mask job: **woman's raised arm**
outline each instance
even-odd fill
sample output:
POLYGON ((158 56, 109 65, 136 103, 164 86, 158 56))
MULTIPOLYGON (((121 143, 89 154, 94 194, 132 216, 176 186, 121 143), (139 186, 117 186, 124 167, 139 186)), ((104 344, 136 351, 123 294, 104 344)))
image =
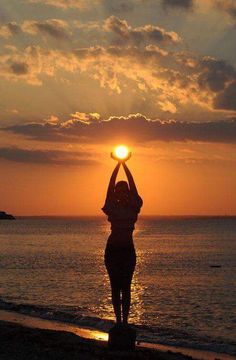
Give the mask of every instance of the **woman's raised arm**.
POLYGON ((114 193, 116 178, 121 164, 119 163, 118 163, 113 171, 113 172, 110 179, 107 191, 107 197, 108 197, 112 194, 114 193))
POLYGON ((130 191, 132 194, 133 195, 137 195, 138 197, 138 192, 132 175, 125 162, 122 163, 123 166, 128 180, 130 191))
POLYGON ((102 209, 105 213, 108 211, 111 200, 112 201, 114 193, 115 186, 117 175, 121 164, 122 163, 118 162, 111 176, 108 187, 106 197, 105 203, 102 209))
POLYGON ((139 195, 137 189, 132 175, 130 171, 125 162, 122 163, 122 164, 124 168, 128 181, 131 195, 131 197, 133 205, 137 210, 138 213, 143 204, 143 200, 142 199, 139 195))

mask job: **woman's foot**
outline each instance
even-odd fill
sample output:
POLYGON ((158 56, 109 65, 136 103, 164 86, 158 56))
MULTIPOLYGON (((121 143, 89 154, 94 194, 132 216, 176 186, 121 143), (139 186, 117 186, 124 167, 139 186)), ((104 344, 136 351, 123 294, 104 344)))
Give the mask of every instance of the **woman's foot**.
POLYGON ((121 319, 116 319, 116 323, 115 326, 119 327, 120 325, 121 327, 122 323, 121 319))
POLYGON ((122 325, 124 326, 122 327, 129 327, 128 321, 123 321, 122 325))

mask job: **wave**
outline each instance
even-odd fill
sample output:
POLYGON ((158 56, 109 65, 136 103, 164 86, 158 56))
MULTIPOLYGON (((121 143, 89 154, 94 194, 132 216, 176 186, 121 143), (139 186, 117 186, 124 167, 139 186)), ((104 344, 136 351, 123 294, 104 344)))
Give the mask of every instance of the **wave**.
MULTIPOLYGON (((140 343, 145 342, 179 347, 183 347, 214 352, 219 353, 223 353, 235 356, 236 354, 236 342, 218 337, 214 339, 208 336, 197 336, 194 334, 184 330, 135 324, 134 326, 137 330, 137 339, 140 343)), ((93 316, 87 315, 88 310, 80 307, 64 306, 48 306, 29 304, 25 304, 10 302, 0 298, 0 309, 4 310, 13 311, 22 314, 44 319, 63 322, 86 328, 108 332, 110 328, 114 325, 114 321, 93 316)))

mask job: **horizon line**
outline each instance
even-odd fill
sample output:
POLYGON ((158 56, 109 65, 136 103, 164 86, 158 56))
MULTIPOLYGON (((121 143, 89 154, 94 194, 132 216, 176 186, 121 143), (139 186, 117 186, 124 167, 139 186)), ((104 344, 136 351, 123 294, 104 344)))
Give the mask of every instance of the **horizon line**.
MULTIPOLYGON (((236 214, 145 214, 141 215, 140 213, 139 218, 144 217, 236 217, 236 214)), ((105 216, 103 214, 99 215, 91 214, 80 215, 76 214, 63 215, 47 214, 41 214, 27 215, 23 214, 25 215, 13 215, 17 218, 26 217, 47 217, 62 218, 62 217, 66 218, 72 217, 70 218, 96 217, 100 218, 105 216)))

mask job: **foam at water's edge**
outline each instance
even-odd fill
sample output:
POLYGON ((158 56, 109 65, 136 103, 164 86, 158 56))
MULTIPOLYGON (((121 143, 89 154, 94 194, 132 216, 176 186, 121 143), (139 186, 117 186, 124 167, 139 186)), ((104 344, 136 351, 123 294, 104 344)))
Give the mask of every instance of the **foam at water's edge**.
MULTIPOLYGON (((142 342, 161 344, 170 346, 181 347, 210 351, 218 353, 224 353, 232 355, 236 355, 236 343, 230 342, 226 344, 220 338, 214 339, 207 337, 197 337, 185 331, 179 329, 157 328, 140 325, 135 325, 138 331, 138 340, 142 342)), ((113 324, 112 320, 103 319, 94 316, 90 316, 86 314, 87 311, 79 307, 50 307, 27 304, 18 304, 0 299, 0 309, 5 310, 12 311, 33 317, 71 324, 84 328, 88 328, 104 332, 107 332, 113 324)))

